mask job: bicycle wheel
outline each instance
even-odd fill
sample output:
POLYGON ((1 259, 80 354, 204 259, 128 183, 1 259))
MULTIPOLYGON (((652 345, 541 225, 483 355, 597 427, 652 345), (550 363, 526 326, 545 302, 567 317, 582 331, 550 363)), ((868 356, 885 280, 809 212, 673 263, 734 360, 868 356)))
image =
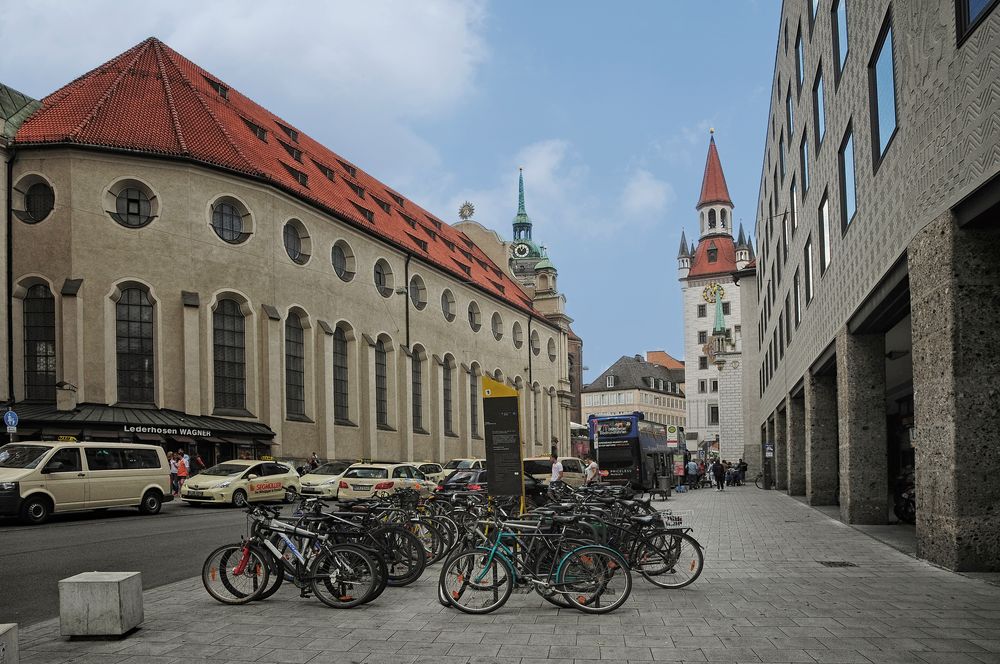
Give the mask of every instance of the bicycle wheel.
POLYGON ((426 566, 426 557, 423 545, 417 537, 400 526, 383 526, 371 532, 371 540, 377 547, 384 557, 388 570, 388 585, 395 587, 400 587, 408 585, 420 578, 426 566))
POLYGON ((628 566, 621 555, 610 549, 598 546, 584 546, 569 552, 560 562, 557 577, 557 590, 561 591, 573 607, 585 613, 600 614, 608 613, 620 607, 628 598, 631 591, 632 581, 628 566))
POLYGON ((764 478, 762 474, 760 474, 755 477, 754 482, 756 488, 760 489, 764 489, 764 478))
POLYGON ((326 547, 315 559, 310 569, 312 591, 320 601, 333 608, 352 608, 367 601, 369 595, 378 587, 377 564, 362 548, 347 544, 339 544, 326 547))
POLYGON ((690 534, 679 532, 662 531, 645 536, 636 548, 636 559, 646 559, 633 567, 648 581, 659 587, 669 589, 679 589, 691 584, 700 576, 704 566, 704 555, 700 545, 690 534))
POLYGON ((429 520, 424 518, 409 521, 404 526, 408 531, 419 539, 424 549, 426 558, 425 565, 432 565, 439 561, 446 551, 446 541, 439 528, 429 520))
MULTIPOLYGON (((538 579, 549 579, 553 569, 558 561, 560 554, 555 550, 545 546, 544 549, 536 554, 535 570, 535 574, 538 579)), ((562 608, 573 608, 565 596, 556 591, 550 586, 535 585, 535 590, 543 599, 556 606, 562 608)))
POLYGON ((245 604, 255 599, 268 585, 270 573, 270 566, 265 554, 255 547, 247 543, 235 543, 222 546, 211 552, 204 562, 201 575, 204 587, 213 598, 222 603, 232 605, 245 604))
POLYGON ((439 581, 440 591, 451 605, 463 612, 471 614, 487 614, 499 608, 508 600, 513 590, 514 582, 514 572, 503 559, 487 550, 473 550, 461 553, 450 559, 447 565, 443 567, 439 581))

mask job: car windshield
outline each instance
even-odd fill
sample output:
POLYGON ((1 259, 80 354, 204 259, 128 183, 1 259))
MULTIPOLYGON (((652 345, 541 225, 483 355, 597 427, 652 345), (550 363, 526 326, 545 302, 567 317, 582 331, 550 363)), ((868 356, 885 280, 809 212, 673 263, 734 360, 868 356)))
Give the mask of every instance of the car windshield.
POLYGON ((222 463, 207 469, 201 472, 202 475, 226 476, 238 474, 248 469, 248 466, 239 464, 232 464, 222 463))
POLYGON ((529 460, 524 460, 524 467, 525 473, 532 475, 543 474, 550 474, 552 471, 552 465, 549 461, 529 460))
POLYGON ((360 467, 358 468, 351 468, 344 474, 344 478, 367 479, 383 479, 388 477, 388 471, 384 468, 360 467))
POLYGON ((445 483, 466 484, 476 481, 478 477, 478 472, 470 471, 454 471, 445 481, 445 483))
POLYGON ((466 459, 454 459, 449 461, 444 465, 445 469, 465 469, 472 468, 474 464, 474 460, 466 459))
POLYGON ((0 448, 0 468, 17 468, 26 469, 35 468, 47 451, 53 448, 48 446, 38 445, 30 445, 8 444, 0 448))
POLYGON ((326 463, 313 470, 309 470, 309 474, 330 475, 340 475, 351 465, 347 463, 326 463))

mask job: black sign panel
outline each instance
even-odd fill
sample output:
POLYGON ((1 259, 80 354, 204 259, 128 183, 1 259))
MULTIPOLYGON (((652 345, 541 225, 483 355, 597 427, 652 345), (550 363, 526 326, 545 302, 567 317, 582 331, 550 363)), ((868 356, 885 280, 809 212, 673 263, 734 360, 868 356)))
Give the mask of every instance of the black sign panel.
POLYGON ((488 493, 494 496, 523 496, 523 475, 520 432, 519 403, 516 390, 484 377, 484 401, 485 444, 487 471, 488 493))

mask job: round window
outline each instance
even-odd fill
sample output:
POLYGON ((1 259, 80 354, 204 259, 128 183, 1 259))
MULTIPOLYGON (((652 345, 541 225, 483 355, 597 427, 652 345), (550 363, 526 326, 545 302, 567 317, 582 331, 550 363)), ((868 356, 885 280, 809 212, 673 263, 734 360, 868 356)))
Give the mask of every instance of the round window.
POLYGON ((113 215, 116 221, 126 227, 137 228, 147 225, 152 219, 152 208, 149 196, 143 189, 136 187, 126 187, 119 192, 116 197, 116 209, 113 215))
POLYGON ((286 252, 290 259, 294 262, 301 265, 306 263, 309 257, 304 250, 302 233, 300 229, 294 222, 290 221, 285 226, 283 232, 283 241, 286 252))
POLYGON ((349 245, 345 241, 341 240, 334 244, 331 253, 331 261, 336 274, 343 281, 348 282, 352 280, 355 274, 355 259, 352 251, 349 245))
POLYGON ((533 330, 531 333, 530 344, 532 353, 536 356, 540 354, 540 341, 539 336, 537 330, 533 330))
POLYGON ((450 322, 454 321, 456 317, 456 301, 454 296, 450 290, 446 289, 442 292, 441 301, 442 311, 446 320, 450 322))
POLYGON ((556 347, 556 343, 553 338, 549 338, 547 345, 547 351, 549 359, 554 362, 557 358, 556 347))
POLYGON ((24 198, 24 220, 31 223, 43 221, 54 208, 54 192, 51 186, 45 182, 36 182, 29 187, 25 193, 24 198))
POLYGON ((384 259, 379 259, 374 266, 374 282, 377 290, 383 297, 387 298, 391 296, 393 291, 393 274, 389 265, 384 259))
POLYGON ((249 237, 249 233, 245 232, 244 216, 234 203, 223 201, 218 201, 212 207, 212 228, 221 239, 232 244, 238 244, 243 242, 249 237))
POLYGON ((425 308, 427 303, 426 294, 426 289, 422 278, 415 274, 411 279, 409 285, 409 296, 413 305, 416 309, 421 310, 425 308))
POLYGON ((501 340, 503 336, 503 323, 502 318, 499 312, 495 312, 491 319, 491 329, 496 340, 501 340))
POLYGON ((512 339, 514 347, 520 349, 523 345, 523 335, 522 328, 519 322, 515 321, 512 328, 512 339))
POLYGON ((468 312, 468 318, 471 329, 476 333, 480 330, 482 325, 481 320, 481 314, 480 309, 477 303, 473 301, 469 303, 468 312))

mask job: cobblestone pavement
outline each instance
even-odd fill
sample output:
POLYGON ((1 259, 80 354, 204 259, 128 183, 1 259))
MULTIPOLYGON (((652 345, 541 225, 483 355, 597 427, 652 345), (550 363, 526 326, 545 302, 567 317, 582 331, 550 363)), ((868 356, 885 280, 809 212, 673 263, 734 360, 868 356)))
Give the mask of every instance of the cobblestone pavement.
POLYGON ((284 587, 274 598, 253 606, 229 607, 214 603, 195 578, 146 592, 145 621, 140 630, 122 641, 66 641, 59 638, 57 620, 39 624, 21 631, 23 664, 78 662, 149 664, 249 662, 289 662, 483 664, 610 660, 618 662, 896 662, 971 664, 1000 662, 1000 587, 954 574, 916 560, 786 496, 748 486, 725 491, 701 490, 673 497, 666 505, 676 510, 690 510, 697 535, 707 547, 704 576, 686 590, 660 590, 638 579, 630 601, 614 614, 596 617, 550 606, 535 595, 514 595, 504 608, 487 616, 470 616, 440 607, 435 598, 436 574, 433 570, 412 587, 389 590, 372 605, 349 611, 331 610, 284 587), (818 561, 846 561, 857 567, 826 567, 818 561))

